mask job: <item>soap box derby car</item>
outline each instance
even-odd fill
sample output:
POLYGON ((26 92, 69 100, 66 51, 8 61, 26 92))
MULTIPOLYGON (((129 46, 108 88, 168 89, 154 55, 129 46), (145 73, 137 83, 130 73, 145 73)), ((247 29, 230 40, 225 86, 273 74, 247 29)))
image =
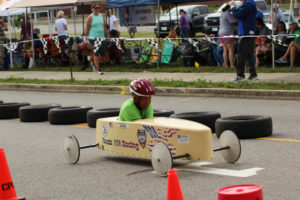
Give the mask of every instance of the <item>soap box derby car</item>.
POLYGON ((108 118, 101 118, 97 120, 96 137, 96 144, 87 146, 80 147, 78 141, 75 136, 69 136, 65 139, 64 146, 64 152, 68 162, 74 164, 78 162, 80 155, 80 149, 96 147, 104 151, 126 156, 145 158, 150 158, 154 169, 158 175, 163 176, 167 175, 168 169, 172 168, 174 158, 178 159, 196 161, 213 160, 213 152, 217 151, 221 151, 223 157, 227 162, 232 163, 236 162, 239 158, 241 153, 241 148, 239 140, 233 132, 228 130, 223 132, 219 138, 219 148, 213 150, 212 143, 212 136, 211 129, 204 125, 199 123, 183 119, 163 117, 156 117, 149 119, 138 120, 131 122, 118 121, 117 117, 110 117, 108 118))

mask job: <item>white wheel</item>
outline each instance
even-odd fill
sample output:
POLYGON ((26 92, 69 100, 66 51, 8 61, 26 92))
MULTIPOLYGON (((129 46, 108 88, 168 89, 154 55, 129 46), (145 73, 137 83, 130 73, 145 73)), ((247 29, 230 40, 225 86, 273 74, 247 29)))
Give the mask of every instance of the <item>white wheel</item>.
POLYGON ((168 172, 168 170, 172 168, 173 162, 172 156, 169 149, 168 148, 164 143, 156 143, 152 149, 152 152, 151 157, 152 165, 154 169, 159 176, 167 176, 168 172))
POLYGON ((64 153, 67 160, 70 164, 76 164, 78 161, 80 157, 80 149, 79 144, 77 138, 73 135, 65 138, 64 145, 64 153))
POLYGON ((235 133, 229 130, 227 130, 222 133, 219 139, 219 144, 221 148, 224 147, 228 146, 229 148, 230 149, 223 150, 222 149, 221 154, 225 160, 229 163, 235 163, 239 158, 241 154, 241 147, 240 142, 238 138, 235 133))

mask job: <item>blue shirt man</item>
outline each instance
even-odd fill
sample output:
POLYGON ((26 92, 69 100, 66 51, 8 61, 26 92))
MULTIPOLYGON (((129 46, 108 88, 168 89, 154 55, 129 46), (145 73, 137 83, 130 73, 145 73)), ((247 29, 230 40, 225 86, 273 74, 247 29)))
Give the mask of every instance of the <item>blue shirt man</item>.
POLYGON ((253 56, 253 51, 255 43, 254 44, 255 38, 251 35, 254 35, 256 27, 256 15, 257 11, 256 2, 253 0, 242 0, 243 4, 237 9, 233 0, 229 2, 233 16, 238 19, 238 32, 239 36, 244 36, 239 39, 238 46, 238 56, 237 60, 236 71, 237 77, 232 82, 237 82, 245 80, 245 76, 244 72, 246 64, 248 65, 249 69, 250 75, 248 79, 251 80, 257 80, 257 75, 255 67, 255 64, 253 56))

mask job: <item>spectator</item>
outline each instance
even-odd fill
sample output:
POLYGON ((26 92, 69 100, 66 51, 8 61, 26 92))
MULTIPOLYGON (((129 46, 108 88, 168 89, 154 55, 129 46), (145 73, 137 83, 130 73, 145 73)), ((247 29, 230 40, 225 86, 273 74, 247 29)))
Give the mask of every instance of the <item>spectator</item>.
MULTIPOLYGON (((125 47, 124 46, 124 41, 121 39, 117 40, 119 41, 110 41, 109 45, 110 53, 110 60, 113 61, 114 59, 115 63, 116 64, 120 64, 122 62, 122 58, 125 47), (118 43, 120 44, 117 44, 118 43)), ((119 38, 120 36, 120 32, 116 30, 112 30, 110 33, 110 37, 113 38, 119 38)))
POLYGON ((283 12, 280 10, 278 4, 273 4, 273 11, 270 12, 269 23, 271 23, 272 22, 272 18, 273 16, 273 29, 275 30, 279 22, 282 21, 284 22, 285 20, 283 12))
POLYGON ((258 18, 262 18, 264 21, 264 15, 262 11, 257 7, 256 18, 257 19, 258 18))
POLYGON ((115 30, 117 31, 118 30, 117 17, 116 19, 115 15, 112 14, 112 10, 110 9, 108 10, 109 24, 109 31, 112 32, 110 31, 115 30))
POLYGON ((23 50, 22 48, 23 56, 23 64, 22 68, 27 69, 28 69, 30 64, 30 60, 32 60, 33 56, 33 50, 31 38, 28 35, 27 38, 24 39, 26 40, 23 44, 23 50))
POLYGON ((58 33, 58 38, 60 42, 65 48, 66 51, 67 49, 67 45, 65 43, 65 39, 69 38, 68 37, 67 26, 67 21, 64 17, 64 12, 61 10, 60 9, 57 13, 57 18, 55 22, 55 29, 58 33))
POLYGON ((96 47, 94 46, 96 38, 100 38, 102 39, 100 49, 99 47, 95 53, 94 58, 95 59, 91 59, 95 62, 91 62, 91 64, 96 72, 100 75, 103 75, 103 73, 100 69, 100 62, 106 55, 106 48, 107 46, 106 37, 108 34, 107 28, 106 28, 104 19, 100 12, 101 7, 100 6, 100 2, 97 2, 92 4, 92 8, 93 12, 91 15, 89 15, 87 19, 85 33, 88 38, 91 45, 92 45, 94 49, 96 47))
POLYGON ((288 56, 290 56, 290 66, 291 68, 294 67, 295 62, 296 54, 300 52, 300 30, 297 23, 296 24, 295 22, 290 25, 290 33, 298 35, 298 37, 295 37, 294 41, 293 41, 290 43, 286 52, 280 59, 276 60, 276 63, 285 64, 289 61, 287 61, 288 56))
POLYGON ((221 66, 225 65, 224 64, 224 60, 223 58, 224 52, 224 48, 220 45, 218 45, 213 51, 213 55, 218 67, 221 66))
POLYGON ((136 26, 128 26, 128 32, 131 38, 135 38, 135 33, 136 35, 137 30, 136 26))
POLYGON ((280 21, 282 22, 279 22, 275 31, 275 34, 279 36, 277 38, 283 42, 283 43, 287 43, 287 35, 286 37, 287 31, 286 26, 284 22, 280 21))
POLYGON ((0 61, 2 64, 3 59, 5 56, 4 46, 3 46, 5 42, 5 35, 4 31, 8 31, 7 25, 6 25, 3 17, 1 15, 0 18, 0 61))
POLYGON ((26 39, 24 38, 31 37, 31 35, 32 29, 30 19, 31 18, 27 17, 24 16, 22 20, 21 27, 21 34, 20 36, 21 40, 25 40, 26 39))
POLYGON ((261 18, 257 18, 256 21, 256 35, 262 35, 262 36, 255 39, 256 49, 255 51, 256 59, 255 67, 258 67, 260 63, 259 56, 260 55, 265 52, 270 50, 271 48, 271 41, 267 39, 266 35, 271 35, 271 31, 265 24, 263 19, 261 18))
POLYGON ((220 38, 220 43, 223 47, 223 53, 224 67, 228 67, 228 57, 229 59, 231 68, 234 68, 234 38, 230 38, 225 36, 234 35, 235 26, 238 21, 230 12, 231 10, 229 9, 222 13, 220 20, 220 28, 218 33, 220 38))
POLYGON ((180 16, 178 24, 181 32, 180 33, 181 38, 187 38, 189 37, 189 33, 190 27, 187 14, 182 8, 180 11, 180 16))
POLYGON ((258 80, 253 57, 254 42, 254 38, 253 36, 255 32, 256 20, 256 13, 257 11, 256 6, 256 2, 253 0, 242 0, 243 4, 238 8, 235 7, 235 1, 230 1, 229 3, 231 7, 232 13, 238 20, 238 32, 239 36, 245 36, 240 38, 238 42, 238 55, 236 69, 237 77, 232 81, 237 82, 241 81, 245 79, 245 74, 244 74, 246 63, 248 64, 250 75, 248 79, 251 80, 258 80))

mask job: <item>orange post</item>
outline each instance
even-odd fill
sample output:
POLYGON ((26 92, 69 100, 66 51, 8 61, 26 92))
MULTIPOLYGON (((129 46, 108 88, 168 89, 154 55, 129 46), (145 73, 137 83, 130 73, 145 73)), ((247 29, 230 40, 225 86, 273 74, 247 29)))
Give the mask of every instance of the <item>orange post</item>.
POLYGON ((167 200, 182 200, 184 199, 182 193, 179 181, 177 174, 176 169, 169 169, 168 174, 168 181, 167 196, 167 200))
POLYGON ((14 187, 12 179, 10 173, 5 155, 4 149, 2 148, 0 148, 0 199, 3 200, 24 199, 25 198, 19 198, 16 193, 14 187))

